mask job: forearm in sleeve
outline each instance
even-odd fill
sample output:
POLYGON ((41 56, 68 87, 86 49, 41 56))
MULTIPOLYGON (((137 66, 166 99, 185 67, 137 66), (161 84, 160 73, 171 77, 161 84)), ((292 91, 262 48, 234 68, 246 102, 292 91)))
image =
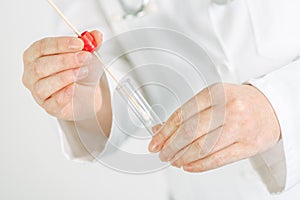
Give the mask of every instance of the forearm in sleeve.
POLYGON ((274 109, 281 127, 282 140, 275 147, 264 153, 253 158, 253 163, 255 168, 261 176, 271 192, 282 192, 300 183, 300 131, 299 127, 300 121, 300 88, 300 81, 299 77, 300 71, 300 59, 290 64, 260 78, 250 80, 249 83, 257 88, 268 98, 274 109))

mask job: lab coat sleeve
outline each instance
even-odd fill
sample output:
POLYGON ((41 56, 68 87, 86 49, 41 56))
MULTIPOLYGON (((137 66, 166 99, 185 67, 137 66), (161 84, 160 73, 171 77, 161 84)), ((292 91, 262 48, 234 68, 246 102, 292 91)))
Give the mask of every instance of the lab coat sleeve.
MULTIPOLYGON (((113 125, 111 131, 109 138, 105 138, 98 130, 96 118, 86 119, 83 127, 72 121, 68 121, 58 120, 60 137, 64 154, 68 159, 76 161, 85 162, 95 161, 107 147, 110 144, 118 147, 126 138, 125 134, 120 134, 113 125), (102 135, 100 138, 98 134, 102 135)), ((85 1, 77 0, 74 1, 67 0, 56 3, 66 16, 74 25, 80 31, 95 29, 100 30, 103 34, 104 41, 107 40, 113 36, 112 32, 100 8, 99 2, 96 0, 89 0, 85 1)), ((59 34, 68 35, 74 35, 66 24, 54 12, 55 20, 58 22, 55 28, 59 34)), ((120 59, 118 64, 126 68, 125 66, 129 67, 129 63, 125 59, 120 59)), ((109 82, 111 95, 114 93, 115 86, 112 82, 109 82)), ((121 73, 114 70, 114 74, 121 73)))
POLYGON ((300 60, 297 60, 287 65, 262 77, 250 80, 249 83, 251 84, 261 91, 269 100, 277 116, 281 129, 282 139, 275 147, 253 158, 253 163, 255 168, 261 176, 262 179, 268 188, 270 192, 274 193, 283 192, 300 183, 300 130, 299 126, 300 122, 300 89, 300 81, 299 77, 300 71, 300 60))

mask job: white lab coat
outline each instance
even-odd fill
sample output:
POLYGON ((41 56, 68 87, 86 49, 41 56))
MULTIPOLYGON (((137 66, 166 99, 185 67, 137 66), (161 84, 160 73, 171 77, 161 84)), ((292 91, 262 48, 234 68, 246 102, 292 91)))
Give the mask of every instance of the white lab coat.
MULTIPOLYGON (((244 160, 222 168, 201 174, 190 174, 171 167, 166 172, 169 180, 170 196, 175 200, 214 199, 240 199, 251 200, 256 199, 267 200, 272 199, 285 200, 300 199, 300 133, 298 129, 300 109, 300 80, 298 76, 300 72, 300 62, 298 58, 300 51, 300 2, 296 0, 234 0, 230 1, 210 0, 195 1, 191 0, 150 0, 150 7, 145 16, 126 20, 122 19, 123 11, 117 0, 103 1, 89 0, 87 1, 63 1, 67 4, 61 6, 68 17, 82 30, 86 29, 97 28, 103 31, 105 39, 126 31, 146 27, 157 27, 171 29, 184 34, 203 46, 214 63, 217 71, 221 74, 222 80, 226 82, 239 83, 247 82, 258 88, 268 99, 276 112, 282 132, 282 141, 269 151, 250 159, 244 160)), ((75 136, 76 129, 74 123, 60 121, 61 137, 64 151, 70 159, 91 161, 93 158, 88 155, 75 136)), ((128 62, 120 60, 117 66, 123 66, 113 72, 120 77, 131 67, 128 62)), ((118 134, 117 130, 113 126, 110 140, 114 144, 122 142, 124 138, 118 134)), ((142 63, 143 58, 129 57, 130 63, 136 66, 142 63)), ((89 132, 84 145, 94 145, 93 133, 89 132)), ((60 24, 60 29, 68 30, 64 24, 60 24)), ((114 93, 114 87, 112 83, 110 90, 114 93)), ((157 38, 158 41, 166 38, 157 38)), ((159 101, 166 101, 164 98, 159 101)))

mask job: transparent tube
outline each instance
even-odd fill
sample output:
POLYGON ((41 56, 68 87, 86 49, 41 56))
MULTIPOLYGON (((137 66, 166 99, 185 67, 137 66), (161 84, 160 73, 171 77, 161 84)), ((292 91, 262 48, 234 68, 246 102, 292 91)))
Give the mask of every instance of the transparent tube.
POLYGON ((129 107, 140 121, 151 135, 153 135, 152 128, 154 126, 162 123, 161 121, 142 94, 138 91, 138 89, 134 87, 133 83, 134 82, 129 79, 125 79, 124 81, 120 82, 116 90, 129 107))

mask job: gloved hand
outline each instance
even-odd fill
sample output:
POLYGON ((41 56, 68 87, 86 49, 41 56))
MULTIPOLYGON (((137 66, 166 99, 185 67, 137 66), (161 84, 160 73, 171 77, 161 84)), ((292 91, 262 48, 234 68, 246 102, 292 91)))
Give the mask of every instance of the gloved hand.
MULTIPOLYGON (((57 37, 53 38, 45 38, 34 43, 24 52, 23 59, 24 63, 23 84, 29 89, 37 103, 51 115, 62 120, 74 120, 72 100, 74 93, 75 81, 77 81, 85 78, 90 74, 88 67, 81 68, 86 60, 90 55, 92 54, 86 51, 82 51, 84 44, 82 40, 74 37, 57 37)), ((97 110, 100 110, 102 102, 100 85, 96 90, 95 99, 97 110)), ((93 31, 92 34, 97 42, 98 46, 102 43, 102 34, 98 31, 93 31)))
POLYGON ((156 133, 149 145, 150 152, 160 152, 160 159, 163 161, 170 161, 175 167, 183 167, 184 170, 191 172, 200 172, 209 170, 256 155, 265 151, 274 146, 279 140, 281 136, 280 127, 275 113, 271 105, 265 96, 261 92, 251 85, 239 85, 219 83, 205 89, 198 94, 186 103, 173 114, 162 127, 157 126, 152 129, 156 133))

